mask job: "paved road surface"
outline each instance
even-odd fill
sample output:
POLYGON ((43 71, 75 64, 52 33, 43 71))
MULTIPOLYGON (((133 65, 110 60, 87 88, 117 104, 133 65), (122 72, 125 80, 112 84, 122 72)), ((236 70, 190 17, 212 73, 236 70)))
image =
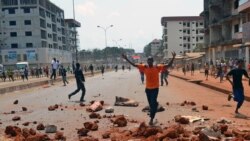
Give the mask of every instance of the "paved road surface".
MULTIPOLYGON (((76 128, 82 128, 84 122, 91 120, 87 117, 90 113, 86 112, 86 107, 80 107, 78 102, 80 98, 80 94, 72 97, 70 101, 68 100, 67 95, 71 92, 75 90, 76 86, 74 80, 71 80, 69 85, 65 87, 60 83, 48 88, 36 88, 8 94, 0 95, 0 122, 4 123, 0 126, 0 134, 2 134, 6 125, 14 125, 18 123, 21 128, 23 123, 29 121, 36 121, 39 123, 57 125, 59 129, 63 127, 68 140, 73 140, 77 139, 76 128), (60 109, 56 111, 48 111, 48 107, 55 104, 61 104, 68 107, 61 111, 60 109), (11 121, 12 117, 16 115, 21 116, 21 121, 15 122, 11 121), (21 112, 21 107, 25 106, 28 108, 28 112, 21 112), (9 112, 11 111, 17 111, 17 114, 2 114, 5 112, 9 112), (19 100, 19 105, 13 105, 13 101, 17 99, 19 100)), ((172 121, 173 117, 178 114, 183 115, 201 115, 209 118, 213 121, 223 117, 236 121, 235 125, 249 126, 249 120, 238 119, 234 118, 233 112, 236 103, 227 101, 226 95, 179 79, 170 77, 169 82, 169 86, 164 86, 160 87, 160 91, 158 99, 160 104, 164 105, 167 109, 165 111, 157 114, 156 118, 158 119, 159 123, 168 124, 168 121, 172 121), (180 105, 184 100, 197 102, 197 107, 200 112, 192 112, 189 106, 181 107, 180 105), (208 111, 201 111, 201 105, 208 105, 210 110, 208 111), (166 102, 170 102, 170 106, 166 106, 166 102)), ((86 82, 87 93, 86 94, 86 105, 92 100, 105 100, 105 107, 111 105, 112 107, 115 101, 115 96, 120 96, 130 98, 137 100, 140 104, 137 108, 129 107, 114 107, 116 115, 121 114, 127 115, 129 119, 134 119, 140 121, 144 121, 148 122, 148 117, 145 113, 141 112, 142 108, 146 106, 147 103, 144 91, 144 86, 140 82, 139 74, 137 70, 130 71, 132 72, 127 71, 123 72, 122 71, 106 73, 104 76, 96 75, 93 77, 87 77, 86 82), (100 95, 99 97, 94 97, 100 95)), ((100 138, 101 136, 100 132, 104 131, 107 127, 112 127, 112 125, 108 119, 102 119, 101 123, 99 123, 99 131, 88 133, 100 138)), ((241 112, 250 116, 250 112, 249 109, 250 103, 246 102, 243 106, 241 112)), ((34 128, 37 126, 30 123, 29 128, 34 128)), ((100 114, 103 115, 105 111, 101 111, 100 114)), ((125 128, 133 128, 129 126, 125 128)))

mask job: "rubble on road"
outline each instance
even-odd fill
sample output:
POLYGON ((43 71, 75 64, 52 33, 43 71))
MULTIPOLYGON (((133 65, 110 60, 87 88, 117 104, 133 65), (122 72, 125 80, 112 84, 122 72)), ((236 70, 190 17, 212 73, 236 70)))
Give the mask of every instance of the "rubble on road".
POLYGON ((20 116, 16 116, 12 118, 12 121, 17 121, 21 120, 21 117, 20 116))
POLYGON ((64 136, 62 132, 56 132, 55 136, 54 137, 55 140, 66 141, 66 137, 64 136))
POLYGON ((105 109, 105 113, 114 113, 114 108, 112 107, 108 107, 105 109))
POLYGON ((86 110, 89 112, 94 112, 101 111, 103 109, 104 101, 92 101, 90 106, 88 106, 86 110))
POLYGON ((47 125, 45 128, 45 133, 56 133, 57 131, 57 126, 53 125, 47 125))
POLYGON ((89 130, 94 131, 98 130, 98 125, 94 122, 95 123, 91 122, 85 122, 84 125, 85 128, 89 130))
POLYGON ((40 124, 37 125, 36 129, 39 130, 44 130, 45 128, 45 126, 44 125, 40 123, 40 124))
POLYGON ((22 107, 22 111, 27 111, 28 109, 26 107, 22 107))
MULTIPOLYGON (((157 112, 161 112, 165 111, 165 109, 162 105, 158 104, 157 111, 157 112)), ((149 112, 150 108, 149 106, 145 106, 142 110, 144 112, 149 112)))
POLYGON ((96 118, 100 119, 101 117, 99 113, 92 112, 89 116, 90 119, 98 119, 96 118))
POLYGON ((16 105, 20 102, 17 100, 16 100, 12 103, 16 105))
POLYGON ((204 105, 202 106, 202 110, 208 110, 208 106, 204 105))
POLYGON ((135 107, 139 106, 139 102, 136 101, 132 99, 121 97, 116 96, 115 100, 115 104, 113 105, 118 106, 122 106, 135 107))
POLYGON ((60 105, 56 104, 52 106, 49 106, 48 109, 49 111, 53 111, 59 108, 59 106, 60 105))
POLYGON ((116 116, 114 120, 112 120, 113 124, 118 126, 119 127, 123 127, 127 126, 127 119, 123 116, 125 115, 118 115, 120 116, 116 116))
POLYGON ((77 129, 77 134, 80 136, 87 136, 87 135, 89 131, 90 130, 88 130, 84 128, 80 128, 82 129, 77 129))

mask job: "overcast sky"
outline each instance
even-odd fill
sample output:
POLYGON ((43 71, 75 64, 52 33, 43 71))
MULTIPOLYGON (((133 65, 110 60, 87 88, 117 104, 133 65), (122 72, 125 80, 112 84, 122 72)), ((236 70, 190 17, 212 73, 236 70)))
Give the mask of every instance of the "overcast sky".
MULTIPOLYGON (((161 17, 168 16, 198 16, 202 12, 203 8, 203 0, 75 0, 76 14, 76 18, 82 25, 82 27, 78 29, 80 36, 80 49, 90 49, 99 48, 101 49, 105 47, 105 40, 104 31, 96 26, 98 25, 106 27, 112 24, 114 27, 107 30, 108 46, 114 46, 117 44, 121 46, 134 49, 138 52, 142 52, 144 46, 156 38, 161 39, 162 34, 161 17), (120 38, 123 41, 119 41, 120 38)), ((65 18, 73 18, 73 7, 72 0, 50 0, 54 3, 60 7, 65 10, 65 18)))

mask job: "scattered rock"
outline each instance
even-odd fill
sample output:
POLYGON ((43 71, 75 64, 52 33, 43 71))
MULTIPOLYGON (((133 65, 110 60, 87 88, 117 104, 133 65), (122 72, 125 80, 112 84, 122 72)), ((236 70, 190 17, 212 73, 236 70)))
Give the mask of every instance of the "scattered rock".
POLYGON ((18 102, 20 101, 16 100, 12 103, 16 105, 17 103, 18 105, 18 102))
POLYGON ((96 138, 91 137, 87 137, 79 140, 80 141, 98 141, 98 139, 96 138))
POLYGON ((102 134, 102 138, 105 139, 111 138, 110 137, 110 132, 104 132, 106 133, 102 134))
POLYGON ((93 112, 89 115, 90 120, 91 119, 94 119, 99 118, 97 119, 101 118, 100 114, 93 112))
POLYGON ((233 133, 229 131, 226 131, 223 133, 225 137, 233 137, 233 133))
POLYGON ((105 113, 113 113, 114 112, 114 108, 113 107, 109 107, 105 109, 105 113))
POLYGON ((25 126, 29 126, 29 123, 31 122, 26 122, 22 124, 25 126))
POLYGON ((79 136, 87 136, 87 135, 89 131, 90 130, 84 129, 86 128, 82 128, 80 129, 76 129, 78 130, 77 133, 79 136))
POLYGON ((45 128, 46 127, 42 124, 38 124, 37 126, 37 130, 44 130, 45 128))
POLYGON ((60 130, 64 130, 64 128, 60 128, 60 130))
POLYGON ((89 122, 85 122, 84 125, 84 127, 88 130, 94 131, 98 130, 98 125, 95 123, 89 122))
POLYGON ((37 121, 34 121, 33 124, 37 124, 37 121))
POLYGON ((26 107, 22 107, 22 111, 27 111, 28 109, 26 107))
POLYGON ((225 118, 220 118, 222 119, 217 120, 217 123, 225 124, 229 124, 233 123, 229 120, 225 118))
POLYGON ((65 141, 66 141, 66 137, 64 136, 62 132, 56 132, 54 139, 56 140, 65 141))
MULTIPOLYGON (((157 111, 157 112, 161 112, 166 110, 165 109, 162 105, 158 104, 157 111)), ((150 108, 151 107, 147 106, 143 108, 142 111, 145 112, 149 112, 150 108)))
POLYGON ((47 136, 49 135, 41 134, 38 134, 30 136, 28 138, 27 137, 25 141, 50 141, 51 139, 47 136))
POLYGON ((121 97, 116 96, 115 104, 113 105, 118 106, 124 106, 133 107, 137 107, 139 104, 140 103, 132 99, 121 97))
POLYGON ((32 135, 36 135, 36 131, 35 130, 31 128, 29 131, 30 134, 32 135))
POLYGON ((242 137, 246 134, 238 129, 233 129, 232 132, 236 137, 242 137))
POLYGON ((222 124, 221 126, 220 124, 220 129, 222 134, 228 130, 228 126, 224 124, 222 124))
POLYGON ((181 124, 189 124, 189 119, 185 117, 180 116, 182 115, 178 115, 174 117, 176 123, 177 122, 181 124))
POLYGON ((244 137, 245 140, 250 140, 250 132, 249 132, 245 134, 244 137))
POLYGON ((26 137, 30 136, 29 129, 25 128, 23 129, 22 130, 22 135, 24 138, 28 138, 26 137))
POLYGON ((204 105, 202 107, 203 110, 208 110, 208 106, 204 105))
POLYGON ((52 106, 49 106, 48 109, 49 111, 53 111, 57 109, 58 109, 59 106, 56 104, 52 106))
POLYGON ((21 129, 19 127, 15 126, 7 126, 5 129, 5 133, 6 135, 10 135, 10 136, 14 137, 21 133, 21 129))
POLYGON ((57 129, 57 126, 53 125, 47 125, 45 128, 45 133, 56 133, 57 129))
POLYGON ((12 118, 13 121, 17 121, 21 120, 21 117, 17 116, 16 116, 12 118))
POLYGON ((15 111, 11 111, 11 114, 15 114, 15 111))
POLYGON ((127 119, 122 115, 118 116, 117 116, 114 121, 113 124, 117 125, 119 127, 123 127, 127 126, 127 119))

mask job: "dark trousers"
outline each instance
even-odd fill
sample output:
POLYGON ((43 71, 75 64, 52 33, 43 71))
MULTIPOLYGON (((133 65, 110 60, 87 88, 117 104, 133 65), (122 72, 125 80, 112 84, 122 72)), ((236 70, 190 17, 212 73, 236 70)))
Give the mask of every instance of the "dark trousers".
POLYGON ((145 89, 146 95, 147 95, 147 99, 149 104, 150 110, 150 115, 151 119, 154 119, 155 115, 157 111, 158 104, 157 100, 159 89, 160 88, 157 88, 153 89, 145 89))
POLYGON ((52 73, 50 78, 51 80, 53 76, 55 81, 56 77, 56 69, 52 69, 52 73))
POLYGON ((76 94, 81 90, 82 90, 82 94, 80 100, 81 101, 85 100, 84 99, 84 95, 85 97, 86 90, 84 85, 83 85, 79 87, 78 85, 77 89, 78 90, 76 90, 70 94, 69 95, 70 97, 76 94))
POLYGON ((144 82, 144 73, 142 72, 140 74, 141 76, 141 80, 143 84, 144 82))

